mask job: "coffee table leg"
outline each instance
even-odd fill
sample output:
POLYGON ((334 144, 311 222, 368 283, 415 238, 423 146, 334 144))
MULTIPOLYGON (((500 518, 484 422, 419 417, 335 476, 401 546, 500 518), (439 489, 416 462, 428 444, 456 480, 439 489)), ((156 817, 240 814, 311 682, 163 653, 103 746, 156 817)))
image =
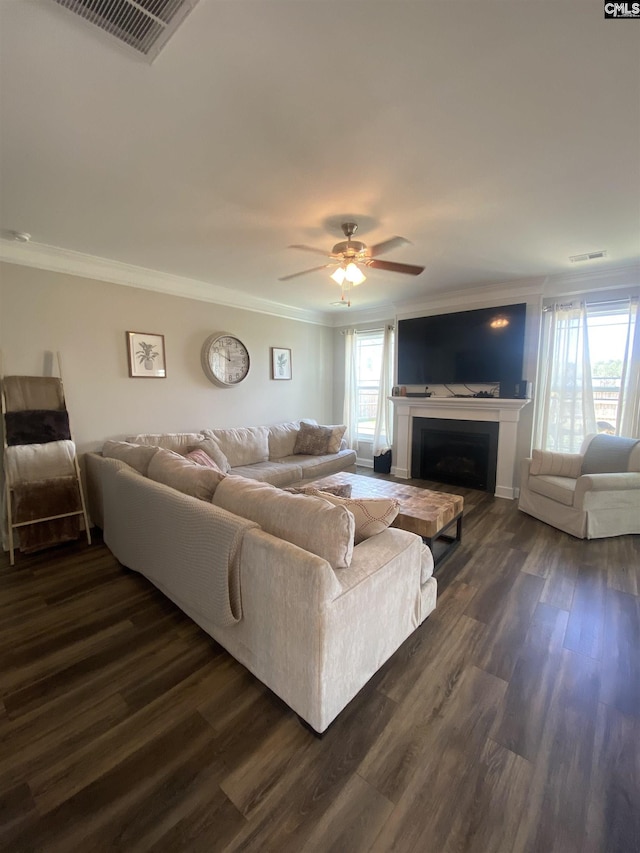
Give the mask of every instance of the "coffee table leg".
POLYGON ((423 541, 430 547, 434 555, 434 569, 438 567, 457 547, 461 541, 462 535, 462 528, 463 514, 461 513, 433 537, 423 537, 423 541), (446 546, 437 553, 432 544, 438 541, 445 542, 446 546), (446 535, 446 531, 455 523, 456 525, 456 531, 455 536, 446 535))

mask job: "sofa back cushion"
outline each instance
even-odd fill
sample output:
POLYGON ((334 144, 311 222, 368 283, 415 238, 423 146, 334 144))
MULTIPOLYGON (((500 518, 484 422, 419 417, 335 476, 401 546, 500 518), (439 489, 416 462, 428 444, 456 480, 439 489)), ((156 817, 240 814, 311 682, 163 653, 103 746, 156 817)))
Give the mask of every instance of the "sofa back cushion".
POLYGON ((268 427, 255 427, 207 430, 203 431, 205 438, 212 439, 217 442, 232 468, 262 462, 269 461, 268 427))
POLYGON ((218 486, 212 502, 217 506, 258 523, 264 531, 294 544, 326 560, 335 569, 350 566, 354 543, 354 518, 343 506, 334 506, 322 498, 288 493, 270 485, 230 474, 218 486))
POLYGON ((346 429, 346 425, 334 425, 324 426, 301 422, 294 448, 294 454, 305 455, 321 455, 334 454, 338 452, 346 429))
POLYGON ((158 450, 157 446, 130 443, 125 441, 113 441, 109 440, 104 443, 102 453, 105 458, 114 458, 126 463, 144 476, 147 476, 149 464, 152 458, 158 450))
POLYGON ((268 434, 269 456, 270 460, 275 460, 290 456, 294 454, 294 449, 300 426, 300 421, 281 423, 268 427, 269 436, 268 434))
POLYGON ((218 486, 225 477, 220 471, 197 464, 174 452, 160 448, 156 452, 149 463, 147 476, 152 480, 171 487, 183 493, 210 503, 218 486))
POLYGON ((202 440, 204 436, 199 433, 163 433, 159 434, 139 434, 135 436, 128 437, 126 441, 138 444, 147 445, 151 445, 174 451, 183 455, 188 451, 188 447, 196 444, 202 440))

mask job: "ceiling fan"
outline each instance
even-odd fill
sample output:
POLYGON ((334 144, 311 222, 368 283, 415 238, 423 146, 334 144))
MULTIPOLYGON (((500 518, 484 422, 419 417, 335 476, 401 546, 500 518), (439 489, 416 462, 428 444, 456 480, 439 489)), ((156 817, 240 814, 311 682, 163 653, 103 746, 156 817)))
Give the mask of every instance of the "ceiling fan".
POLYGON ((418 275, 423 272, 425 267, 390 261, 378 260, 378 256, 410 242, 403 237, 395 236, 369 247, 363 242, 351 239, 358 229, 356 222, 345 222, 340 226, 347 240, 336 243, 330 252, 320 249, 303 245, 292 245, 288 247, 322 255, 331 259, 328 263, 285 276, 281 277, 279 281, 286 281, 318 270, 337 267, 331 276, 342 289, 341 300, 350 306, 348 297, 351 287, 362 283, 366 278, 359 266, 365 266, 390 272, 418 275))

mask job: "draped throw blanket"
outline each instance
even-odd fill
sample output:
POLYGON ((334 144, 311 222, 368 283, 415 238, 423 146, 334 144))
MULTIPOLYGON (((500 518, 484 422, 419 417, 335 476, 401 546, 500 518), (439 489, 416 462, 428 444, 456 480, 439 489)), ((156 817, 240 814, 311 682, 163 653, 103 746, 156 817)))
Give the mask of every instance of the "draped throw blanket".
MULTIPOLYGON (((77 479, 73 477, 65 477, 52 480, 41 480, 18 484, 12 488, 13 498, 12 507, 14 525, 40 518, 81 511, 81 501, 77 479)), ((80 514, 31 524, 17 529, 22 553, 30 553, 60 543, 77 539, 80 534, 80 514)))
POLYGON ((71 439, 68 413, 64 411, 38 409, 16 412, 6 412, 5 417, 5 431, 7 445, 11 446, 33 444, 39 444, 71 439))
POLYGON ((60 411, 65 409, 65 405, 61 381, 55 377, 7 376, 2 379, 7 412, 16 412, 28 410, 55 410, 60 411))
POLYGON ((610 473, 625 472, 629 470, 629 457, 636 445, 640 443, 638 439, 603 434, 599 434, 593 438, 586 449, 582 465, 582 474, 610 473))

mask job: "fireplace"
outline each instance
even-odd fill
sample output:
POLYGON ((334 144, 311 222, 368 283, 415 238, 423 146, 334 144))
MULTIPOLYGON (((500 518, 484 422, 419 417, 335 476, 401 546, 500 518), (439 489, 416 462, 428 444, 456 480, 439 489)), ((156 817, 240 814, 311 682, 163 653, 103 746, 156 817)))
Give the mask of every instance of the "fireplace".
POLYGON ((397 477, 405 479, 419 476, 420 460, 413 457, 414 438, 413 425, 416 419, 427 421, 427 425, 441 419, 448 425, 444 429, 453 433, 459 423, 472 424, 472 430, 480 432, 485 424, 493 424, 498 430, 497 460, 495 464, 495 497, 513 499, 518 496, 514 486, 517 458, 518 423, 521 409, 529 404, 529 400, 505 398, 473 398, 439 397, 420 398, 392 396, 388 398, 394 407, 396 415, 396 437, 394 443, 394 464, 391 472, 397 477))
POLYGON ((486 491, 493 493, 496 486, 496 475, 499 429, 499 423, 433 418, 413 418, 413 425, 411 470, 414 477, 486 491))

